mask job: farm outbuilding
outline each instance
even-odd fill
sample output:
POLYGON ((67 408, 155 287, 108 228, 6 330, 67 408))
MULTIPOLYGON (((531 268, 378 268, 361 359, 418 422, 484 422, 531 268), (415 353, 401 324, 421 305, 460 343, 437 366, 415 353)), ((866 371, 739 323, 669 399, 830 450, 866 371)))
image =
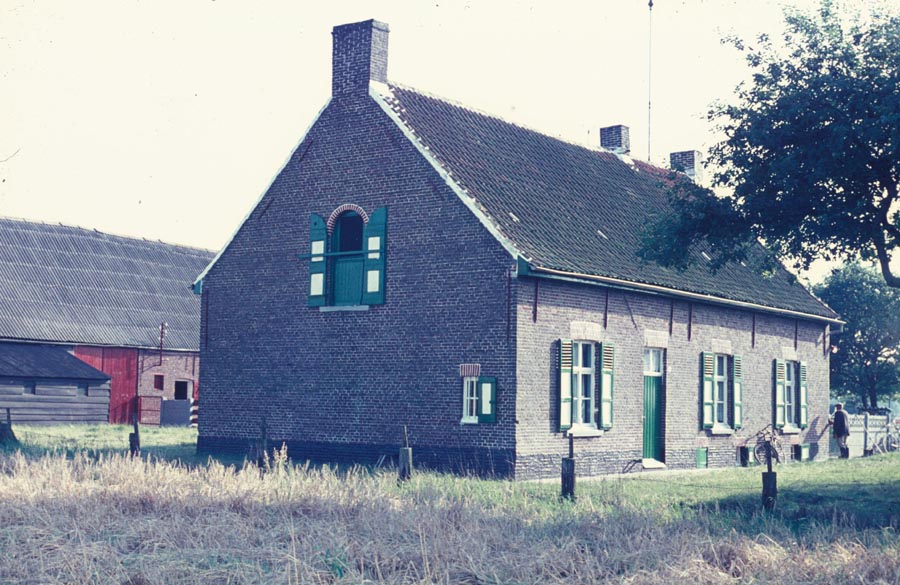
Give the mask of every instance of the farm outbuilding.
POLYGON ((198 447, 202 451, 245 450, 266 431, 271 445, 285 442, 294 457, 360 462, 395 456, 406 426, 417 462, 456 470, 526 478, 557 476, 572 439, 580 473, 590 475, 646 469, 736 465, 754 432, 771 423, 786 442, 815 458, 827 457, 830 328, 841 320, 782 267, 766 276, 737 261, 714 270, 703 250, 687 251, 695 262, 681 273, 639 259, 642 230, 668 212, 666 185, 699 176, 699 152, 673 153, 672 162, 682 176, 630 156, 625 126, 603 128, 600 145, 583 145, 556 138, 387 80, 388 25, 368 21, 335 27, 331 99, 234 236, 194 284, 202 295, 201 374, 204 396, 198 447))
POLYGON ((5 410, 9 409, 16 422, 36 424, 61 423, 102 423, 108 420, 110 388, 109 384, 110 376, 90 366, 72 355, 62 346, 2 342, 0 346, 0 414, 5 418, 5 410))
MULTIPOLYGON (((211 252, 153 241, 118 236, 81 228, 0 217, 0 343, 33 344, 77 357, 75 361, 105 374, 109 380, 105 420, 114 423, 128 423, 137 412, 145 423, 159 422, 162 400, 191 400, 197 397, 199 321, 200 302, 184 284, 213 257, 211 252)), ((24 410, 11 409, 13 421, 28 420, 24 410)))

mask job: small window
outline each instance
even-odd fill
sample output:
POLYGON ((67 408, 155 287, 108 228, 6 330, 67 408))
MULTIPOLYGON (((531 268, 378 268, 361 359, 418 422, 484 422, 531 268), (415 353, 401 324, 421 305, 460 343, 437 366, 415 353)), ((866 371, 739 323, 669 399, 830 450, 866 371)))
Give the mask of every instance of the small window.
POLYGON ((662 349, 656 348, 645 348, 643 356, 643 372, 644 376, 649 376, 662 377, 662 365, 663 361, 662 356, 662 349))
POLYGON ((463 377, 463 416, 461 420, 461 424, 488 423, 496 422, 496 378, 490 377, 463 377))
POLYGON ((728 425, 727 415, 728 409, 727 397, 728 379, 728 371, 727 367, 728 361, 728 356, 721 354, 716 354, 715 358, 714 389, 714 411, 715 415, 714 424, 719 425, 728 425))
POLYGON ((797 420, 796 402, 797 382, 796 384, 797 377, 796 373, 797 363, 792 361, 787 361, 785 372, 785 404, 786 420, 788 425, 794 425, 797 420))
POLYGON ((477 387, 478 377, 465 377, 463 380, 463 410, 462 423, 478 423, 478 391, 477 387))
POLYGON ((164 375, 160 374, 156 374, 154 377, 154 389, 158 391, 164 391, 164 375))
POLYGON ((573 363, 572 367, 573 387, 573 406, 572 411, 574 425, 595 426, 593 411, 594 390, 595 386, 594 353, 594 343, 573 341, 573 363))

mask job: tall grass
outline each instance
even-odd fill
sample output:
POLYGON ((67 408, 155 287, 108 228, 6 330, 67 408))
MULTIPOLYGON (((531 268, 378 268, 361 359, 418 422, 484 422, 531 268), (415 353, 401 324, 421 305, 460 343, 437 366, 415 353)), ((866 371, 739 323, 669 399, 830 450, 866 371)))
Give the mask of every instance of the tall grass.
POLYGON ((134 458, 115 452, 38 453, 29 450, 0 453, 0 583, 463 583, 729 583, 738 582, 807 583, 900 583, 900 541, 896 511, 900 482, 900 458, 790 466, 781 471, 779 510, 773 514, 759 514, 759 471, 739 470, 579 482, 576 503, 558 500, 558 484, 490 481, 417 472, 408 484, 397 485, 395 472, 291 465, 281 453, 262 471, 254 466, 226 466, 214 460, 197 467, 149 456, 134 458), (879 513, 867 515, 849 503, 861 481, 871 493, 868 507, 882 506, 879 513), (803 497, 804 488, 820 495, 818 500, 803 497))

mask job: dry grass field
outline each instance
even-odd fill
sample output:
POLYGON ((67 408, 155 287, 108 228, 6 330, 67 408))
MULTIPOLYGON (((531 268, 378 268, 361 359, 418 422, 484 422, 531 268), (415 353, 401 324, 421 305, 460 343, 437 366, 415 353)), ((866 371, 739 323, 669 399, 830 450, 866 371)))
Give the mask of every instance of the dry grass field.
POLYGON ((263 474, 255 466, 196 459, 190 446, 196 435, 187 430, 144 432, 145 457, 132 459, 125 455, 127 427, 36 428, 16 427, 22 448, 0 450, 0 583, 14 583, 482 583, 900 583, 900 456, 789 465, 779 469, 779 503, 775 513, 761 513, 759 469, 685 472, 579 482, 576 503, 558 500, 559 484, 494 481, 421 473, 399 487, 391 470, 345 469, 291 464, 279 455, 263 474))

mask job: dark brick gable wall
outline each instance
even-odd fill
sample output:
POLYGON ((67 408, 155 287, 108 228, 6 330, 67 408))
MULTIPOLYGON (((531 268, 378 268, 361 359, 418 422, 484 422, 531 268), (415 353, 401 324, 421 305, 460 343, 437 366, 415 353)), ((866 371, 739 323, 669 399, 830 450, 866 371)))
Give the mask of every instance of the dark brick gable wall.
POLYGON ((370 97, 356 94, 333 99, 205 280, 201 339, 200 382, 203 398, 198 449, 244 451, 258 438, 264 417, 272 446, 285 441, 292 457, 331 460, 376 461, 381 455, 394 456, 402 441, 402 425, 407 425, 417 462, 508 474, 512 471, 515 435, 515 323, 508 305, 512 260, 370 97), (367 211, 388 206, 386 284, 386 304, 363 311, 324 312, 307 307, 308 263, 296 257, 309 252, 309 215, 314 212, 326 218, 339 204, 355 203, 367 211), (497 377, 497 424, 462 425, 462 384, 459 363, 481 363, 483 375, 497 377))
POLYGON ((639 471, 642 453, 643 395, 642 356, 647 330, 663 335, 667 346, 663 430, 666 463, 669 468, 694 468, 697 447, 707 447, 710 467, 735 466, 738 442, 772 421, 773 359, 793 358, 795 329, 797 323, 797 358, 808 363, 810 428, 798 435, 785 436, 786 442, 810 442, 813 457, 827 457, 828 437, 824 430, 828 411, 828 356, 823 353, 824 325, 817 323, 756 313, 756 347, 752 347, 753 316, 752 312, 699 303, 675 302, 660 296, 610 289, 606 330, 602 328, 607 290, 603 287, 545 280, 538 282, 537 322, 533 321, 535 288, 533 279, 523 279, 517 289, 518 410, 516 478, 553 477, 559 474, 560 459, 568 450, 568 441, 558 428, 558 339, 574 337, 570 325, 572 321, 591 322, 600 330, 600 339, 614 343, 616 348, 613 428, 600 437, 575 439, 575 453, 579 475, 639 471), (714 350, 725 341, 729 342, 733 353, 744 357, 744 428, 731 436, 715 436, 700 428, 700 353, 714 350), (672 332, 669 336, 670 314, 672 318, 672 332), (688 340, 689 315, 692 323, 688 340))

